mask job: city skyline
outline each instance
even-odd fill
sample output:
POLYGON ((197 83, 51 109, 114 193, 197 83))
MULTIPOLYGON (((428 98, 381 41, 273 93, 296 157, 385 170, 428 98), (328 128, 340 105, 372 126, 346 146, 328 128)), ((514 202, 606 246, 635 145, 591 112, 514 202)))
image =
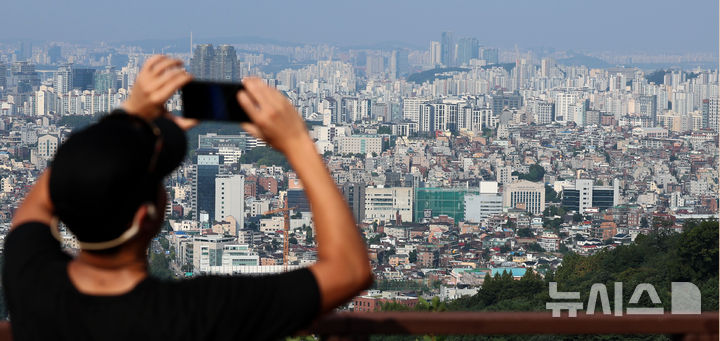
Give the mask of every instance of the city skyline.
POLYGON ((529 48, 572 49, 582 51, 628 53, 717 53, 718 31, 717 4, 695 1, 690 4, 671 1, 632 3, 618 1, 591 3, 522 1, 513 3, 468 3, 452 1, 441 4, 408 2, 381 3, 377 1, 354 3, 316 2, 312 5, 290 2, 257 3, 252 5, 209 3, 205 12, 190 11, 193 2, 156 3, 148 4, 133 0, 120 7, 96 2, 76 1, 78 7, 38 0, 27 2, 11 1, 4 5, 8 13, 15 13, 0 23, 0 41, 11 42, 22 40, 51 41, 89 41, 122 42, 185 39, 192 31, 197 39, 211 39, 215 37, 250 37, 293 43, 325 43, 342 46, 360 46, 404 43, 418 48, 427 46, 431 40, 437 40, 437 32, 453 31, 456 38, 475 37, 481 44, 509 49, 517 45, 529 48), (52 24, 58 15, 66 17, 65 24, 60 26, 52 24), (107 21, 107 12, 124 20, 107 21), (268 15, 244 15, 250 12, 268 15), (71 11, 80 6, 84 11, 71 11), (437 15, 447 11, 446 17, 437 15))

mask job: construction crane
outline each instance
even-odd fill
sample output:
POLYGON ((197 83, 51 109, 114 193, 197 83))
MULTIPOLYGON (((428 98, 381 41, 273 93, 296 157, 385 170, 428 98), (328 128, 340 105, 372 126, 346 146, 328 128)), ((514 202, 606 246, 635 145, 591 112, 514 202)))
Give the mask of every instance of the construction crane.
POLYGON ((283 250, 283 271, 287 273, 288 267, 289 245, 289 234, 290 224, 289 215, 289 211, 298 208, 296 207, 287 208, 287 200, 285 206, 285 208, 280 208, 265 212, 264 215, 270 215, 282 212, 284 220, 284 227, 283 250))

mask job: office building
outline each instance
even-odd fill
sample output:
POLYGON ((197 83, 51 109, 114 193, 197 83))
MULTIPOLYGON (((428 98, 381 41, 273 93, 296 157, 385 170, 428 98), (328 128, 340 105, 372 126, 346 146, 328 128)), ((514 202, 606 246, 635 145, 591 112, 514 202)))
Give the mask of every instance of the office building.
POLYGON ((215 221, 223 221, 227 216, 232 216, 236 223, 234 236, 237 232, 244 227, 244 218, 245 214, 244 205, 244 176, 240 175, 220 175, 215 178, 215 221))
POLYGON ((613 179, 613 186, 595 186, 593 179, 577 179, 572 186, 564 186, 562 192, 562 207, 569 211, 575 211, 580 213, 584 213, 592 208, 602 211, 620 204, 619 183, 619 179, 613 179))
POLYGON ((480 184, 478 193, 467 193, 465 196, 465 221, 474 223, 478 223, 494 215, 501 214, 503 211, 503 199, 502 195, 498 193, 498 183, 482 181, 480 184))
POLYGON ((95 69, 91 68, 73 67, 72 70, 72 89, 87 90, 94 90, 94 83, 95 69))
POLYGON ((215 180, 220 171, 221 155, 197 155, 196 169, 193 184, 193 190, 196 198, 193 213, 193 219, 199 219, 202 212, 206 213, 210 219, 215 219, 215 180))
POLYGON ((293 211, 298 212, 311 212, 311 207, 303 189, 288 189, 286 193, 287 207, 294 208, 293 211))
POLYGON ((260 263, 258 254, 251 251, 247 245, 241 244, 236 244, 236 238, 229 236, 215 235, 193 236, 192 247, 192 264, 195 273, 234 273, 233 268, 237 268, 245 266, 258 266, 260 263))
POLYGON ((44 135, 38 138, 38 142, 37 148, 38 156, 48 159, 52 158, 56 152, 59 145, 59 140, 56 136, 50 135, 44 135))
POLYGON ((365 217, 365 185, 361 183, 346 182, 341 186, 342 193, 349 207, 352 212, 356 222, 362 222, 365 217))
POLYGON ((504 185, 503 194, 503 204, 504 208, 516 208, 525 210, 530 213, 537 215, 538 214, 542 214, 545 208, 545 191, 544 184, 523 180, 522 180, 504 185))
POLYGON ((338 153, 343 154, 369 154, 373 153, 380 154, 382 151, 382 138, 375 135, 355 135, 351 136, 338 137, 338 153))
POLYGON ((34 64, 24 61, 16 62, 12 64, 11 74, 15 90, 19 94, 29 94, 36 90, 40 85, 40 75, 36 70, 34 64))
POLYGON ((479 194, 479 188, 415 188, 414 201, 414 222, 421 222, 426 219, 442 215, 446 215, 454 219, 456 223, 465 220, 465 198, 467 194, 479 194))
POLYGON ((522 97, 517 91, 512 93, 508 92, 500 91, 493 95, 492 94, 491 102, 491 106, 493 115, 497 116, 501 114, 504 108, 510 109, 514 108, 517 109, 521 108, 523 104, 522 97))
POLYGON ((380 186, 378 187, 367 187, 365 190, 365 221, 372 221, 393 222, 399 219, 404 222, 408 222, 412 221, 413 204, 413 188, 407 187, 399 187, 385 188, 380 186))

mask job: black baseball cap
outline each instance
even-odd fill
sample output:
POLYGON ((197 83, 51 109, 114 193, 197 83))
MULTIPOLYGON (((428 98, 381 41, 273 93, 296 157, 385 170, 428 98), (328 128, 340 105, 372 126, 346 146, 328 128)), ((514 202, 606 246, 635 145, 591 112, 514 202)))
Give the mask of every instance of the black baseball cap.
POLYGON ((99 122, 72 135, 59 148, 51 165, 49 185, 50 196, 56 215, 78 239, 81 248, 93 250, 109 249, 123 243, 138 231, 129 231, 135 212, 145 202, 156 202, 157 194, 164 177, 179 165, 185 157, 186 145, 185 133, 171 120, 163 118, 148 122, 137 116, 127 114, 121 110, 117 110, 99 122))

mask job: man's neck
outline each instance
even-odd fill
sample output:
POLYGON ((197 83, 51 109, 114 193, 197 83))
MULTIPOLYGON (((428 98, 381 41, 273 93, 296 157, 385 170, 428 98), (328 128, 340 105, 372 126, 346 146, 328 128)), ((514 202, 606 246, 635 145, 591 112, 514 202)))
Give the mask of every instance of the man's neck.
POLYGON ((84 294, 102 296, 120 295, 131 291, 138 284, 147 277, 148 264, 144 253, 135 252, 125 249, 111 255, 96 254, 83 251, 73 260, 69 263, 67 269, 69 278, 77 290, 84 294))

